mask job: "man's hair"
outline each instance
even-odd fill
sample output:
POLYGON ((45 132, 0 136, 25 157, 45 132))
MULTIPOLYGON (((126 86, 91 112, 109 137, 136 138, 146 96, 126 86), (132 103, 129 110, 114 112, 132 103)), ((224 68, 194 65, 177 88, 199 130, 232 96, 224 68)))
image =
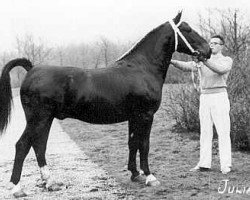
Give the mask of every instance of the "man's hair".
POLYGON ((220 35, 215 35, 210 38, 217 38, 221 40, 223 46, 225 43, 225 42, 224 38, 220 35))

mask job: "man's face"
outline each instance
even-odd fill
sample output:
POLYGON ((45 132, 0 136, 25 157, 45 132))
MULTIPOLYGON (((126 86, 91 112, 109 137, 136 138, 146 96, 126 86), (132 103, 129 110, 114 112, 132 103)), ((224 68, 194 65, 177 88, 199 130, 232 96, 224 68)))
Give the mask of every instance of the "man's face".
POLYGON ((212 49, 212 54, 216 54, 222 50, 223 46, 222 41, 218 38, 211 38, 209 45, 210 44, 211 51, 212 49))

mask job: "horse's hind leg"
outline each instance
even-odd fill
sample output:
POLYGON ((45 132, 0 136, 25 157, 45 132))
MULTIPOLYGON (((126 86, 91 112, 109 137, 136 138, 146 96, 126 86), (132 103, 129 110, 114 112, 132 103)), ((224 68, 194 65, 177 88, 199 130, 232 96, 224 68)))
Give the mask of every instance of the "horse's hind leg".
POLYGON ((45 155, 47 146, 48 137, 52 122, 54 117, 51 115, 49 111, 43 110, 39 113, 43 113, 43 114, 38 122, 36 126, 35 133, 33 137, 32 138, 32 146, 35 152, 36 157, 37 159, 38 165, 40 168, 41 178, 41 182, 37 185, 42 187, 44 186, 51 191, 56 191, 61 189, 62 183, 60 183, 56 182, 50 174, 49 170, 47 166, 45 155))
POLYGON ((45 154, 47 141, 51 124, 53 120, 53 117, 51 117, 50 113, 41 111, 42 112, 37 112, 29 114, 29 112, 24 113, 26 114, 27 125, 23 134, 19 140, 16 145, 16 153, 13 170, 10 182, 14 184, 15 186, 12 191, 12 192, 16 198, 17 197, 25 196, 24 192, 21 189, 18 183, 20 180, 23 164, 24 160, 28 153, 32 145, 33 149, 34 147, 35 152, 38 162, 39 167, 41 168, 45 166, 46 165, 45 154))
POLYGON ((44 119, 40 121, 36 128, 36 132, 33 138, 32 139, 32 146, 35 152, 36 158, 37 158, 38 166, 40 167, 41 177, 42 181, 46 184, 50 179, 50 175, 49 170, 47 167, 47 165, 45 155, 46 151, 47 143, 48 138, 50 129, 53 119, 51 116, 50 118, 44 119))
POLYGON ((20 180, 23 164, 24 161, 31 147, 31 137, 30 137, 32 130, 32 128, 27 125, 22 135, 16 144, 16 151, 15 156, 14 165, 11 178, 10 181, 9 189, 12 189, 12 192, 15 197, 22 197, 27 195, 21 190, 21 188, 19 184, 18 184, 20 180))

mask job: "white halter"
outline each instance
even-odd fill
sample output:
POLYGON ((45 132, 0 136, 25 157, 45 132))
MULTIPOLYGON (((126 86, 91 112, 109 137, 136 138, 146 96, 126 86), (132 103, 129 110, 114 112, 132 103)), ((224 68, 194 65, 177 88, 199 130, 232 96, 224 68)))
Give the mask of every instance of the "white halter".
MULTIPOLYGON (((175 24, 171 19, 169 22, 173 29, 175 34, 175 51, 177 50, 178 42, 178 34, 193 54, 194 53, 199 51, 195 51, 190 44, 183 35, 180 31, 178 27, 180 26, 181 22, 181 21, 177 24, 175 24)), ((199 82, 198 87, 196 84, 194 80, 194 72, 192 69, 191 73, 192 81, 195 89, 199 92, 203 91, 202 90, 201 83, 201 72, 200 67, 201 69, 201 63, 196 63, 196 67, 198 68, 198 76, 199 82)))
POLYGON ((192 53, 193 53, 198 52, 194 50, 190 44, 183 35, 180 31, 178 27, 180 26, 181 22, 181 21, 177 24, 175 24, 171 19, 169 22, 173 29, 175 34, 175 51, 177 50, 178 42, 178 34, 190 50, 192 53))

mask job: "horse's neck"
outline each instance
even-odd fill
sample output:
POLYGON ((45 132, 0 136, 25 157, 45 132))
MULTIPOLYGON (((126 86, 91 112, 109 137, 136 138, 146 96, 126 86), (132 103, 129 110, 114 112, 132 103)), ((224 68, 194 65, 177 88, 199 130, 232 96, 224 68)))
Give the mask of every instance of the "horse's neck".
POLYGON ((164 81, 166 76, 167 70, 174 50, 170 44, 166 43, 171 41, 166 41, 166 34, 164 34, 164 32, 166 33, 166 30, 162 30, 162 28, 166 28, 165 25, 162 25, 152 31, 148 34, 139 42, 127 53, 120 59, 125 60, 126 60, 133 63, 138 67, 142 67, 146 70, 152 74, 157 77, 161 77, 162 81, 164 81), (166 49, 167 46, 167 52, 164 52, 164 48, 166 49))
POLYGON ((129 63, 130 63, 136 67, 139 67, 145 69, 145 71, 149 72, 150 73, 157 78, 160 82, 164 82, 165 80, 166 75, 170 62, 171 58, 173 53, 170 52, 166 54, 155 54, 154 50, 147 49, 139 50, 139 49, 135 51, 130 55, 123 59, 125 60, 129 63))

